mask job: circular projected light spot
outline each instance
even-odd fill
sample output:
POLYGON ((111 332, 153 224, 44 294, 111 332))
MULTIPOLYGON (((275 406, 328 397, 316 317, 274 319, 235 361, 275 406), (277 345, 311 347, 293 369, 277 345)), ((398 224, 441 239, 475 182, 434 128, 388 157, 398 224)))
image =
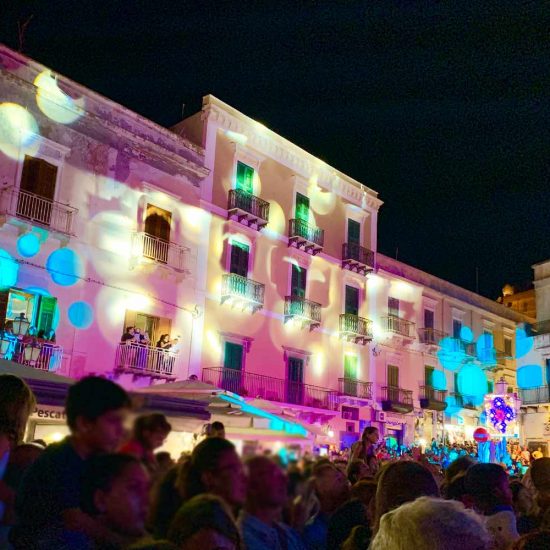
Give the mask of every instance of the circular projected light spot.
POLYGON ((526 389, 531 388, 535 388, 543 385, 543 377, 542 370, 541 366, 532 364, 534 365, 526 365, 518 368, 517 373, 517 381, 519 388, 526 389))
POLYGON ((474 336, 472 331, 470 327, 466 326, 462 326, 460 332, 460 339, 468 343, 470 343, 474 341, 474 336))
POLYGON ((18 277, 19 265, 7 251, 0 249, 0 290, 4 290, 15 285, 18 277))
POLYGON ((464 352, 458 340, 450 337, 444 337, 440 343, 440 348, 437 353, 437 356, 442 367, 449 370, 454 371, 460 368, 465 356, 464 352))
POLYGON ((69 306, 68 313, 69 320, 74 327, 78 329, 86 329, 90 327, 93 322, 94 317, 94 313, 92 307, 87 303, 82 301, 78 301, 73 303, 69 306))
POLYGON ((57 284, 63 286, 70 286, 76 283, 81 274, 81 268, 80 261, 77 255, 73 250, 67 248, 63 248, 53 252, 48 258, 46 263, 46 267, 53 281, 57 284))
POLYGON ((457 378, 459 392, 465 396, 470 396, 475 398, 474 404, 478 405, 482 403, 484 395, 487 393, 488 389, 487 377, 484 371, 476 365, 468 364, 462 367, 457 378))
POLYGON ((40 248, 40 242, 37 236, 31 233, 20 236, 17 242, 17 249, 20 255, 27 257, 31 257, 35 255, 39 252, 40 248))
POLYGON ((447 406, 445 410, 445 414, 451 416, 457 414, 462 409, 457 404, 456 400, 454 396, 447 396, 445 400, 447 404, 447 406))
POLYGON ((432 373, 432 384, 435 390, 446 390, 447 388, 447 384, 446 377, 444 372, 439 370, 434 370, 432 373))
POLYGON ((533 344, 533 338, 528 336, 524 328, 516 328, 516 358, 520 358, 524 356, 532 350, 533 344))
POLYGON ((13 159, 18 159, 22 149, 27 153, 32 155, 37 153, 38 145, 39 130, 37 122, 29 111, 23 107, 14 103, 5 102, 0 104, 0 150, 9 157, 13 159))

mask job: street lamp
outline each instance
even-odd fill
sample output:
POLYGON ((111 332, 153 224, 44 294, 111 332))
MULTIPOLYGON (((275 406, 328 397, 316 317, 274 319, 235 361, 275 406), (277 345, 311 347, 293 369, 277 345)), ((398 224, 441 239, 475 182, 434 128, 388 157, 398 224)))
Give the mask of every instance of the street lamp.
POLYGON ((21 313, 19 317, 15 318, 13 321, 13 334, 18 337, 26 335, 29 327, 30 323, 26 318, 24 313, 21 313))

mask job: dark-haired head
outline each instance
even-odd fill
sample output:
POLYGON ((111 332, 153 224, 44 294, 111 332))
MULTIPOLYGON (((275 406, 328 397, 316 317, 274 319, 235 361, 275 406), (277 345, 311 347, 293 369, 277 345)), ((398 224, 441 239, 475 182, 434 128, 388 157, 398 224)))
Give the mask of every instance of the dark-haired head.
POLYGON ((133 429, 133 434, 136 440, 140 442, 145 448, 153 450, 161 446, 172 429, 164 414, 158 413, 150 413, 152 414, 140 415, 135 419, 133 429))
POLYGON ((470 467, 476 464, 476 460, 467 455, 458 458, 453 461, 448 467, 445 472, 445 477, 446 481, 450 481, 458 474, 462 472, 466 472, 470 467))
POLYGON ((132 456, 121 454, 108 454, 92 457, 88 462, 82 479, 81 507, 84 512, 98 519, 102 523, 114 531, 123 534, 137 537, 143 535, 148 509, 150 484, 148 474, 139 460, 132 456))
POLYGON ((25 381, 13 375, 3 373, 0 377, 0 394, 2 397, 0 400, 0 434, 7 438, 11 447, 15 447, 22 441, 28 419, 36 404, 34 394, 25 381))
POLYGON ((90 453, 99 452, 111 452, 118 446, 124 434, 123 422, 131 404, 129 396, 123 388, 113 382, 101 377, 90 376, 81 380, 69 388, 66 403, 66 410, 67 422, 72 433, 81 439, 90 453))
POLYGON ((218 547, 238 550, 240 546, 240 536, 231 512, 223 500, 216 496, 203 494, 196 496, 187 502, 180 508, 172 522, 168 534, 168 539, 180 548, 185 549, 218 547))
POLYGON ((467 498, 470 504, 483 514, 491 514, 494 509, 498 506, 504 505, 508 506, 512 506, 512 495, 508 481, 508 477, 505 471, 500 465, 487 463, 480 463, 472 466, 467 470, 464 482, 465 498, 467 498))
POLYGON ((178 481, 180 491, 186 500, 200 494, 208 492, 222 497, 230 506, 236 506, 243 503, 246 495, 246 484, 242 464, 233 444, 227 440, 220 438, 207 438, 195 447, 189 459, 182 464, 178 481))

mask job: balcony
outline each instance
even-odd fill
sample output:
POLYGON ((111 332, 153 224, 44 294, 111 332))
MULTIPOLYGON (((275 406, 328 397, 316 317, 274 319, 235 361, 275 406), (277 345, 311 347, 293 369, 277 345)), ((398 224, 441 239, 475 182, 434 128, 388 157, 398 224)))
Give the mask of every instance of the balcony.
POLYGON ((313 226, 308 225, 305 221, 298 219, 291 219, 289 222, 288 246, 293 246, 310 254, 315 255, 322 251, 324 242, 324 230, 313 226))
POLYGON ((137 232, 132 234, 132 248, 131 252, 132 266, 143 264, 152 264, 163 265, 179 273, 189 274, 190 270, 188 264, 189 248, 159 238, 148 234, 144 232, 137 232))
POLYGON ((228 219, 235 218, 240 223, 260 230, 268 224, 270 203, 240 189, 233 189, 229 191, 228 200, 228 219))
POLYGON ((294 296, 287 296, 285 299, 284 322, 291 320, 301 323, 303 329, 306 325, 311 331, 321 325, 321 312, 322 306, 318 303, 294 296))
POLYGON ((450 396, 455 407, 459 408, 463 408, 471 410, 477 410, 477 407, 475 403, 475 397, 458 393, 450 393, 450 396))
POLYGON ((415 323, 406 320, 396 315, 388 314, 388 315, 381 317, 382 329, 391 334, 389 335, 394 335, 406 340, 412 341, 414 338, 414 329, 415 323))
POLYGON ((403 414, 412 412, 413 408, 413 393, 411 390, 407 390, 392 386, 383 386, 381 389, 382 393, 381 397, 382 405, 382 410, 390 412, 394 412, 403 414))
POLYGON ((374 252, 356 243, 343 243, 342 248, 342 268, 358 273, 365 276, 374 270, 374 252))
POLYGON ((444 411, 447 407, 446 399, 447 391, 443 390, 438 390, 431 386, 427 385, 422 385, 424 386, 420 386, 420 404, 421 408, 430 410, 439 411, 444 411))
POLYGON ((135 379, 142 376, 149 377, 153 379, 165 379, 172 380, 176 378, 176 370, 178 354, 171 351, 149 346, 134 343, 128 344, 120 342, 117 346, 115 358, 115 374, 119 375, 124 374, 132 374, 135 379))
POLYGON ((548 385, 543 386, 519 390, 519 396, 523 405, 529 405, 546 404, 550 403, 550 386, 548 385))
POLYGON ((350 378, 338 378, 339 386, 339 394, 341 395, 370 400, 373 398, 372 389, 372 382, 365 382, 350 378))
POLYGON ((63 353, 63 348, 51 342, 37 340, 25 342, 17 339, 13 336, 9 337, 4 336, 0 341, 0 358, 9 360, 40 370, 53 372, 58 370, 62 363, 63 353))
POLYGON ((420 344, 425 346, 430 349, 435 349, 439 348, 441 342, 447 335, 442 331, 437 330, 433 328, 420 328, 417 330, 420 344))
POLYGON ((348 341, 350 341, 364 345, 373 339, 372 329, 372 321, 352 314, 340 314, 340 323, 339 328, 340 336, 348 341))
POLYGON ((253 313, 263 308, 264 302, 264 297, 265 285, 234 273, 224 274, 222 280, 221 303, 229 303, 233 305, 240 305, 244 308, 250 308, 253 313))
POLYGON ((9 217, 16 221, 15 225, 29 224, 44 227, 50 230, 66 236, 73 236, 73 229, 74 219, 78 210, 68 205, 47 199, 35 194, 12 187, 7 187, 0 190, 0 224, 9 217))
POLYGON ((239 370, 220 367, 202 369, 202 380, 224 390, 232 392, 244 397, 259 398, 271 401, 286 403, 330 410, 337 410, 338 402, 336 391, 303 383, 248 372, 239 370))

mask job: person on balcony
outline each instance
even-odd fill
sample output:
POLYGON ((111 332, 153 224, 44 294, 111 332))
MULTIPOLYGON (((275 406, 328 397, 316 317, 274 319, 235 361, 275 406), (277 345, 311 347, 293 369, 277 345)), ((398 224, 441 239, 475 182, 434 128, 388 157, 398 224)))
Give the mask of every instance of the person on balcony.
POLYGON ((172 344, 169 334, 163 334, 157 342, 156 347, 164 350, 168 350, 171 348, 172 344))
POLYGON ((130 326, 127 326, 125 330, 121 337, 121 343, 128 344, 132 343, 134 339, 134 327, 130 326))

